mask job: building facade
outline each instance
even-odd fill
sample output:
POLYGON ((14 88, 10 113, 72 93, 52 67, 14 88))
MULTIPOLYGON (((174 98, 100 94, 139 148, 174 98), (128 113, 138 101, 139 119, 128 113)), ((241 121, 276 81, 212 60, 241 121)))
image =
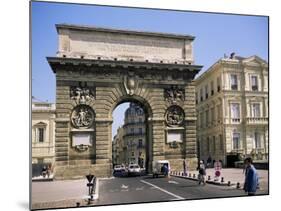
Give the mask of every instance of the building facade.
POLYGON ((114 136, 112 144, 112 153, 113 159, 112 157, 113 166, 121 164, 125 164, 126 156, 125 148, 126 149, 123 139, 123 135, 124 131, 123 127, 119 127, 117 130, 117 134, 114 136))
POLYGON ((124 144, 126 147, 124 152, 126 156, 123 162, 127 164, 134 163, 135 163, 139 164, 142 168, 145 167, 146 157, 146 133, 145 114, 142 108, 136 104, 134 103, 130 103, 130 107, 126 110, 125 114, 125 118, 123 128, 124 132, 123 137, 124 144))
POLYGON ((49 165, 53 166, 54 162, 55 154, 55 104, 38 102, 33 102, 32 105, 32 176, 39 176, 41 173, 42 167, 49 165))
POLYGON ((197 132, 198 150, 200 159, 206 161, 209 157, 213 160, 221 160, 225 166, 233 166, 234 162, 246 156, 250 156, 256 160, 268 160, 268 63, 257 56, 253 56, 246 58, 232 55, 231 58, 220 59, 204 73, 196 79, 196 95, 197 125, 197 132))

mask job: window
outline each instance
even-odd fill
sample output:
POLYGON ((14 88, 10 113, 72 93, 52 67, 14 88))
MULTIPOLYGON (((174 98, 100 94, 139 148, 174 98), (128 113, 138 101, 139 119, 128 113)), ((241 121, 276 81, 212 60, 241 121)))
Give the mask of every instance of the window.
POLYGON ((130 131, 132 135, 134 132, 134 128, 131 128, 130 131))
POLYGON ((255 132, 254 135, 254 146, 256 149, 260 149, 261 147, 261 143, 260 134, 257 132, 255 132))
POLYGON ((216 139, 214 135, 213 138, 213 142, 212 140, 213 144, 212 142, 213 146, 213 150, 215 153, 216 149, 216 139))
POLYGON ((260 117, 260 104, 258 103, 254 103, 252 106, 252 113, 253 117, 260 117))
POLYGON ((140 158, 142 156, 142 152, 140 150, 139 155, 140 158))
POLYGON ((210 152, 210 148, 209 137, 207 137, 207 152, 210 152))
POLYGON ((220 92, 221 87, 220 86, 220 77, 218 77, 217 80, 217 92, 220 92))
POLYGON ((214 106, 212 109, 211 107, 211 122, 213 125, 214 120, 215 112, 214 106))
POLYGON ((200 101, 203 101, 203 89, 201 87, 200 92, 200 101))
POLYGON ((134 151, 131 152, 131 153, 132 158, 133 157, 135 156, 134 151))
POLYGON ((209 121, 209 111, 207 110, 206 109, 205 114, 206 122, 205 120, 206 127, 208 127, 209 121))
POLYGON ((200 114, 200 125, 202 129, 204 126, 204 116, 202 111, 200 114))
POLYGON ((139 118, 139 122, 141 123, 142 122, 142 118, 139 118))
POLYGON ((220 124, 221 118, 221 105, 217 105, 217 120, 220 124))
POLYGON ((238 84, 237 75, 233 74, 231 74, 231 90, 237 90, 238 88, 238 84))
POLYGON ((38 128, 38 142, 44 142, 44 128, 38 128))
POLYGON ((240 121, 240 108, 239 103, 231 103, 231 117, 233 120, 234 121, 240 121))
POLYGON ((197 105, 198 103, 198 95, 196 91, 195 95, 195 99, 197 105))
POLYGON ((211 95, 214 95, 214 83, 215 82, 211 81, 211 95))
POLYGON ((144 146, 143 145, 142 139, 139 139, 139 145, 138 143, 139 147, 140 147, 144 146))
POLYGON ((222 152, 223 148, 223 139, 221 133, 219 136, 219 148, 222 152))
POLYGON ((205 98, 208 99, 208 85, 205 85, 205 98))
POLYGON ((256 76, 251 76, 251 83, 252 89, 253 91, 257 91, 258 89, 258 77, 256 76))
POLYGON ((234 132, 233 135, 233 149, 236 150, 240 148, 240 133, 234 132))

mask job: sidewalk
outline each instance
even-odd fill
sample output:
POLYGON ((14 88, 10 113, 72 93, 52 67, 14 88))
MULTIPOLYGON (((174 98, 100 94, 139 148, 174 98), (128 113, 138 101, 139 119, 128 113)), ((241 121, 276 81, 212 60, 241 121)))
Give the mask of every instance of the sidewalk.
MULTIPOLYGON (((243 172, 243 169, 229 168, 225 168, 221 170, 221 176, 219 177, 217 182, 214 182, 215 175, 215 171, 214 168, 207 168, 206 171, 206 180, 210 183, 216 184, 219 185, 227 185, 228 181, 230 181, 231 185, 236 186, 239 181, 241 187, 243 187, 245 176, 243 172), (221 180, 222 176, 224 180, 222 184, 221 180), (208 181, 208 180, 209 175, 210 176, 210 180, 208 181)), ((267 190, 268 188, 268 170, 261 170, 257 170, 259 176, 260 190, 267 190)), ((193 179, 195 173, 195 179, 197 179, 198 171, 188 171, 187 174, 187 178, 191 179, 193 179), (189 176, 191 173, 191 178, 189 176)), ((180 172, 171 172, 172 177, 173 176, 178 176, 182 177, 183 173, 182 171, 180 172)))

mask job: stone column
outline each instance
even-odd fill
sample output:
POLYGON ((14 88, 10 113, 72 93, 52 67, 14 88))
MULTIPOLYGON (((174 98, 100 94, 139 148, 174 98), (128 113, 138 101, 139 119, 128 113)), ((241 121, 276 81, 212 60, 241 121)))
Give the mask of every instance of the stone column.
POLYGON ((152 142, 152 154, 153 160, 161 160, 165 159, 164 153, 165 149, 165 145, 164 122, 161 120, 152 120, 150 124, 149 125, 151 124, 152 130, 153 141, 152 142))
POLYGON ((112 120, 107 119, 96 119, 96 148, 96 161, 97 167, 95 171, 95 174, 101 176, 109 176, 111 175, 112 167, 112 153, 111 132, 111 128, 112 120))

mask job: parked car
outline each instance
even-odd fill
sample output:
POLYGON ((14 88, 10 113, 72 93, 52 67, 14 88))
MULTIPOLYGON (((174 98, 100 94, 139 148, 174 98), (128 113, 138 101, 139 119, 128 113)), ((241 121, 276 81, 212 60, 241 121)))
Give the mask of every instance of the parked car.
POLYGON ((153 171, 153 178, 158 177, 160 175, 168 176, 168 175, 170 171, 170 164, 168 160, 156 160, 158 161, 153 161, 153 167, 152 165, 153 171), (165 172, 165 167, 168 170, 166 171, 165 172))
POLYGON ((115 165, 114 168, 113 173, 116 173, 121 172, 121 173, 125 172, 125 167, 121 165, 115 165))
POLYGON ((141 174, 141 170, 139 165, 137 164, 130 164, 128 167, 128 176, 135 175, 140 175, 141 174))

